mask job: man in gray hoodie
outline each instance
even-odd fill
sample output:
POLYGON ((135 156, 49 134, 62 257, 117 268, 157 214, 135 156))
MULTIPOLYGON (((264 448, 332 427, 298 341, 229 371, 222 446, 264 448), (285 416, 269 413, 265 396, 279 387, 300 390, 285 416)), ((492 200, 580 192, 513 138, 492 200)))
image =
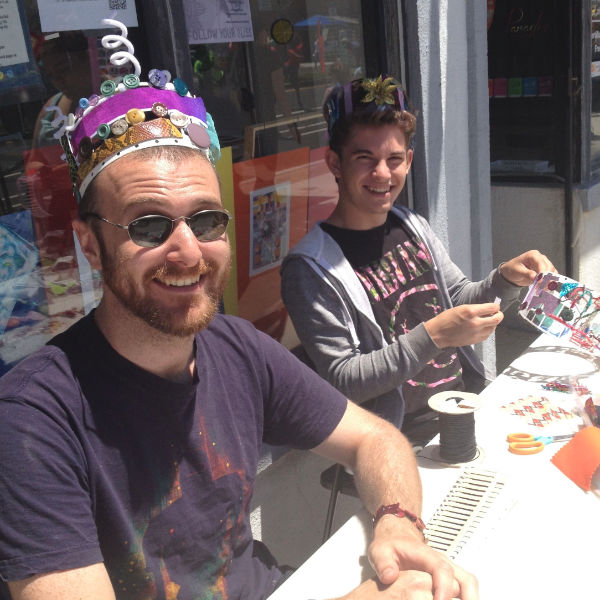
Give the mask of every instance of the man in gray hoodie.
POLYGON ((471 283, 449 257, 446 250, 424 219, 396 202, 405 184, 413 156, 411 145, 417 119, 408 109, 402 88, 394 78, 381 76, 376 79, 363 79, 334 87, 323 104, 330 137, 325 159, 338 184, 339 200, 328 220, 317 224, 289 253, 282 266, 282 297, 303 346, 318 372, 344 394, 399 426, 428 417, 427 401, 434 393, 447 390, 480 391, 486 383, 483 368, 471 346, 486 339, 503 319, 501 309, 517 298, 521 286, 529 285, 539 271, 554 271, 551 261, 534 249, 498 266, 484 280, 471 283))

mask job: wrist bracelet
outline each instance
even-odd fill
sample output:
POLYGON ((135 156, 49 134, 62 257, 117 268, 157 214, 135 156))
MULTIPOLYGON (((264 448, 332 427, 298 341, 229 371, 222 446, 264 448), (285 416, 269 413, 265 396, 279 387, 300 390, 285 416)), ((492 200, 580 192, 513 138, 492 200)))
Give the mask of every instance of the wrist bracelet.
POLYGON ((379 520, 386 514, 390 514, 400 518, 406 518, 415 524, 415 525, 422 534, 425 529, 425 525, 421 518, 415 514, 407 510, 400 508, 399 503, 388 505, 381 505, 377 511, 373 519, 373 527, 375 527, 379 520))

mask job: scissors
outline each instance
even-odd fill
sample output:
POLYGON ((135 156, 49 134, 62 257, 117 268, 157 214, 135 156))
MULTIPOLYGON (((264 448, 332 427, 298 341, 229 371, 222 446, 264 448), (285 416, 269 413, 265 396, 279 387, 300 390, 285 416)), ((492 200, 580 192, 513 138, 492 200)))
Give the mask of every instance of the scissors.
POLYGON ((525 433, 511 433, 506 437, 509 444, 508 450, 513 453, 523 455, 540 453, 548 443, 563 441, 572 438, 574 434, 569 434, 553 436, 536 436, 525 433))

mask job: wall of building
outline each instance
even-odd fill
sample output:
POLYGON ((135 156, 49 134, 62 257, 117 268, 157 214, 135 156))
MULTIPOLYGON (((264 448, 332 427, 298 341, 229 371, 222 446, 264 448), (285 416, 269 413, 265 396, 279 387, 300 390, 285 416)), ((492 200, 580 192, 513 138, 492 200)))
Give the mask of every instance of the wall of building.
MULTIPOLYGON (((415 209, 428 218, 433 228, 449 250, 451 257, 469 277, 476 280, 486 276, 493 267, 489 170, 489 115, 487 83, 486 3, 470 3, 460 4, 445 2, 411 2, 405 4, 406 19, 414 25, 406 27, 407 44, 408 80, 413 102, 420 111, 413 169, 415 209)), ((493 337, 477 348, 490 377, 495 374, 495 344, 493 337)))
POLYGON ((562 186, 505 185, 495 184, 491 188, 493 235, 493 259, 496 264, 509 259, 532 248, 538 249, 549 257, 559 271, 565 272, 565 225, 564 190, 562 186))
MULTIPOLYGON (((565 273, 565 227, 564 188, 559 185, 546 185, 542 186, 526 185, 493 184, 491 188, 492 242, 493 263, 497 265, 531 249, 537 249, 548 256, 559 272, 565 273)), ((505 314, 504 327, 526 330, 532 330, 516 313, 516 303, 505 314)), ((519 351, 516 347, 514 359, 519 351)))
POLYGON ((575 254, 578 265, 576 276, 579 280, 595 291, 600 291, 600 184, 584 189, 576 190, 574 196, 574 230, 575 254))

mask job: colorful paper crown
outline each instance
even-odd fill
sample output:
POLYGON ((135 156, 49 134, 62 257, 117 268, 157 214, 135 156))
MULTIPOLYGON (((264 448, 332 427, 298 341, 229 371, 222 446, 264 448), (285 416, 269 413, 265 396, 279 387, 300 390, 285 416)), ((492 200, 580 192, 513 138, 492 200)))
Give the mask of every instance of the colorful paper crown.
POLYGON ((120 157, 143 148, 158 145, 178 145, 200 150, 213 164, 220 158, 220 145, 211 116, 207 113, 202 99, 191 95, 185 82, 177 78, 171 80, 171 74, 165 70, 152 69, 148 74, 148 82, 140 81, 141 68, 133 53, 135 48, 127 38, 127 28, 119 21, 104 19, 101 23, 121 29, 121 35, 109 34, 102 38, 102 46, 113 51, 124 44, 128 51, 115 51, 109 59, 116 67, 131 61, 135 73, 126 75, 118 80, 107 80, 101 84, 100 93, 81 99, 75 114, 63 115, 57 107, 48 108, 60 112, 53 125, 60 128, 54 135, 61 142, 74 186, 74 192, 79 202, 92 180, 107 166, 120 157))
POLYGON ((381 75, 375 79, 366 78, 355 80, 349 83, 336 85, 328 95, 324 108, 324 113, 328 126, 330 136, 334 126, 341 118, 357 112, 370 112, 388 110, 394 110, 407 111, 407 101, 401 85, 394 77, 381 75))

